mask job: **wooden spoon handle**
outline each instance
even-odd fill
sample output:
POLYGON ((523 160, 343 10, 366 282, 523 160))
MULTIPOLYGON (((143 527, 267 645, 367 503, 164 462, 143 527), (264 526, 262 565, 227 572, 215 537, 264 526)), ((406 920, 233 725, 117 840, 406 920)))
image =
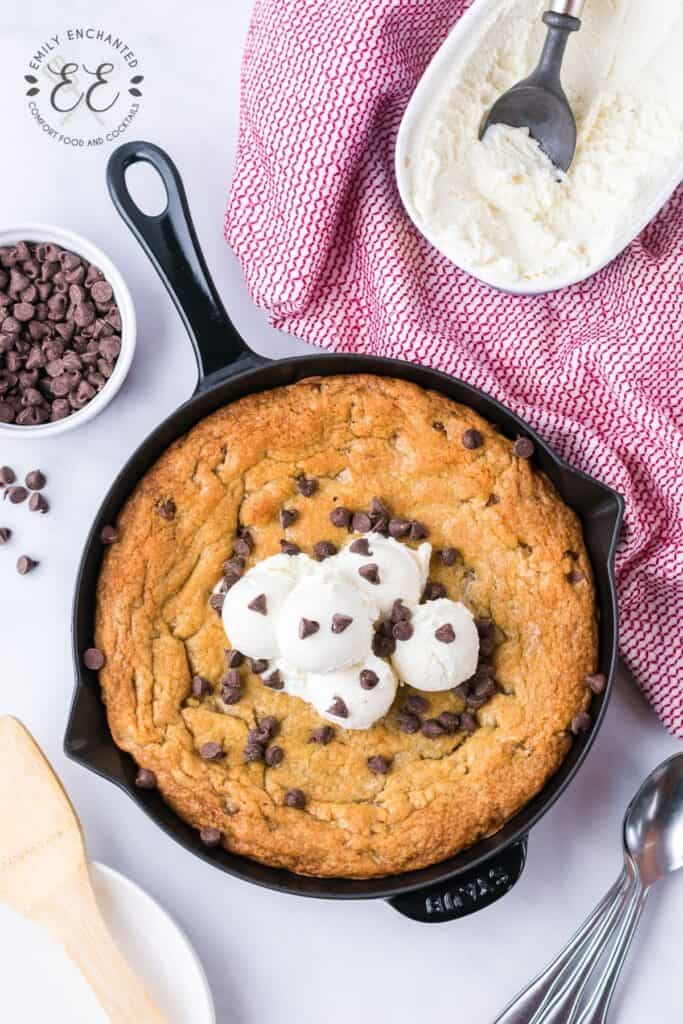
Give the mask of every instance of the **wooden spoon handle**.
POLYGON ((167 1024, 166 1019, 146 991, 142 983, 128 965, 116 946, 102 918, 94 896, 86 865, 80 865, 66 880, 58 892, 52 895, 49 902, 36 909, 36 917, 62 946, 90 984, 112 1024, 167 1024))

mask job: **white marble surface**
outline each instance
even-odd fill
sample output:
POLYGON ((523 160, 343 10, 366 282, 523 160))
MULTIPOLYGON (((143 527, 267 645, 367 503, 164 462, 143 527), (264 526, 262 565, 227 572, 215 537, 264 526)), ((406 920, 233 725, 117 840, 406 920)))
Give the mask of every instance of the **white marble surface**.
MULTIPOLYGON (((38 464, 48 473, 52 511, 46 518, 33 516, 23 507, 0 506, 0 519, 15 531, 15 543, 1 550, 0 623, 0 711, 17 715, 30 727, 59 772, 82 818, 91 854, 129 875, 153 894, 182 924, 201 955, 213 989, 220 1024, 374 1022, 448 1019, 463 1024, 485 1024, 565 939, 611 882, 620 864, 620 822, 626 802, 649 769, 681 745, 668 737, 625 674, 620 675, 607 721, 579 777, 531 835, 527 868, 517 888, 492 908, 457 923, 430 927, 405 921, 383 903, 332 904, 277 895, 236 881, 197 861, 165 837, 122 793, 64 758, 62 738, 73 682, 69 637, 69 612, 77 563, 87 528, 115 471, 147 432, 193 390, 195 369, 184 331, 157 277, 111 207, 104 184, 104 164, 111 149, 73 153, 40 135, 26 112, 21 78, 26 61, 39 40, 69 23, 89 20, 126 34, 140 52, 146 76, 145 97, 134 134, 167 146, 184 176, 198 232, 219 289, 236 324, 258 349, 274 356, 301 350, 301 343, 275 333, 249 301, 236 262, 222 240, 222 218, 236 139, 239 63, 250 7, 248 0, 197 0, 192 4, 163 0, 88 3, 4 0, 0 14, 3 155, 0 164, 0 224, 31 219, 58 223, 89 236, 115 259, 129 281, 139 316, 139 349, 127 384, 107 412, 78 432, 40 443, 0 441, 0 460, 24 472, 38 464), (36 573, 21 579, 14 571, 15 557, 25 550, 42 561, 36 573)), ((683 986, 677 976, 683 944, 683 880, 682 876, 659 887, 648 906, 611 1018, 621 1024, 667 1024, 683 1017, 683 986)), ((37 1023, 29 992, 23 1005, 3 1005, 3 1019, 37 1023)), ((3 972, 12 971, 12 954, 0 931, 0 992, 3 972)), ((68 1006, 54 1006, 54 1021, 69 1022, 68 1006)))

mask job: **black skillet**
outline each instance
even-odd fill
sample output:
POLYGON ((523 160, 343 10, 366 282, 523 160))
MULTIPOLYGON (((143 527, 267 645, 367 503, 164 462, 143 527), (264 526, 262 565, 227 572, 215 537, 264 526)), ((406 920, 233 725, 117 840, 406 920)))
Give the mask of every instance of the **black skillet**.
POLYGON ((159 273, 184 322, 195 351, 200 376, 194 396, 163 422, 136 450, 108 492, 87 539, 78 576, 73 613, 73 644, 76 672, 76 687, 65 739, 66 754, 121 787, 166 832, 193 853, 233 876, 282 892, 306 896, 342 899, 386 898, 400 913, 419 921, 443 921, 458 918, 491 904, 514 885, 524 868, 528 832, 557 799, 578 770, 601 725, 609 695, 617 648, 617 612, 612 563, 624 506, 621 497, 603 485, 564 464, 536 434, 511 411, 473 387, 446 374, 398 360, 349 355, 312 355, 273 362, 251 352, 230 321, 212 282, 200 250, 177 169, 164 151, 146 142, 130 142, 117 149, 108 161, 107 178, 112 199, 159 273), (96 586, 102 555, 99 533, 103 525, 112 523, 139 480, 171 443, 215 410, 245 395, 287 385, 310 375, 369 373, 405 379, 472 407, 511 439, 521 434, 534 439, 537 465, 553 482, 566 503, 580 515, 595 575, 600 612, 600 669, 610 681, 604 693, 592 701, 592 731, 577 738, 560 769, 533 800, 495 834, 444 862, 419 870, 384 878, 365 880, 303 877, 201 844, 196 831, 181 821, 156 792, 134 788, 136 766, 131 757, 117 748, 109 732, 96 674, 82 666, 81 651, 92 645, 96 586), (125 169, 141 160, 156 168, 165 185, 168 199, 165 211, 149 217, 135 205, 125 183, 125 169))

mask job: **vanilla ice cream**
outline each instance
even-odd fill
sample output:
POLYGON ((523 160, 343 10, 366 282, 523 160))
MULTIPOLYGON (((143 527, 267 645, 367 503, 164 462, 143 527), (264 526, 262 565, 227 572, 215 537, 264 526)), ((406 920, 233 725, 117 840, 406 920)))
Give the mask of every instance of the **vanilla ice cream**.
POLYGON ((420 690, 431 692, 447 690, 469 679, 476 672, 479 650, 479 636, 472 614, 463 604, 443 598, 425 603, 414 610, 411 620, 413 633, 409 640, 398 643, 392 661, 401 681, 420 690))
POLYGON ((423 543, 415 550, 390 537, 385 537, 371 532, 363 540, 367 541, 367 549, 359 550, 358 541, 352 541, 335 557, 340 571, 374 603, 378 606, 381 612, 388 613, 396 600, 400 599, 409 604, 418 602, 426 583, 431 553, 431 544, 423 543), (360 571, 362 567, 377 566, 377 582, 363 576, 360 571))
POLYGON ((582 277, 614 256, 664 198, 661 189, 683 177, 683 60, 679 57, 683 30, 683 4, 678 0, 661 0, 654 6, 635 0, 592 0, 585 7, 580 31, 569 38, 561 79, 578 125, 576 154, 566 176, 556 170, 526 130, 494 125, 480 142, 477 135, 483 118, 499 95, 531 72, 538 60, 546 30, 540 19, 548 4, 542 0, 502 0, 488 4, 487 15, 464 23, 462 41, 430 101, 423 105, 409 158, 409 190, 413 216, 429 238, 456 263, 495 286, 543 290, 582 277))
POLYGON ((390 665, 385 661, 370 654, 358 665, 324 674, 314 674, 309 677, 308 698, 322 717, 347 729, 367 729, 387 714, 395 697, 398 683, 390 665), (359 683, 362 671, 371 671, 377 678, 377 682, 370 688, 365 688, 359 683))

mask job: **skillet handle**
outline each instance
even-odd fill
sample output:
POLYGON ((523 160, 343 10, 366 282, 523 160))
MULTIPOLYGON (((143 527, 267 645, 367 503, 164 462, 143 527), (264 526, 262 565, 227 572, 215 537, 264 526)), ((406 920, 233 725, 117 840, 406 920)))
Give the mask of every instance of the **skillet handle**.
POLYGON ((393 908, 406 917, 422 923, 441 923, 461 918, 489 906, 510 891, 519 879, 525 866, 527 847, 527 835, 494 856, 478 867, 453 877, 452 881, 424 888, 408 894, 392 897, 388 901, 393 908))
POLYGON ((208 271, 191 218, 183 184, 176 166, 167 154, 157 146, 142 140, 122 144, 110 155, 106 172, 107 184, 113 202, 121 217, 138 240, 160 276, 181 317, 192 343, 199 370, 198 388, 202 387, 206 379, 231 374, 266 361, 249 349, 230 320, 208 271), (166 208, 159 215, 148 215, 137 206, 124 179, 127 168, 140 161, 150 164, 161 177, 167 196, 166 208))

